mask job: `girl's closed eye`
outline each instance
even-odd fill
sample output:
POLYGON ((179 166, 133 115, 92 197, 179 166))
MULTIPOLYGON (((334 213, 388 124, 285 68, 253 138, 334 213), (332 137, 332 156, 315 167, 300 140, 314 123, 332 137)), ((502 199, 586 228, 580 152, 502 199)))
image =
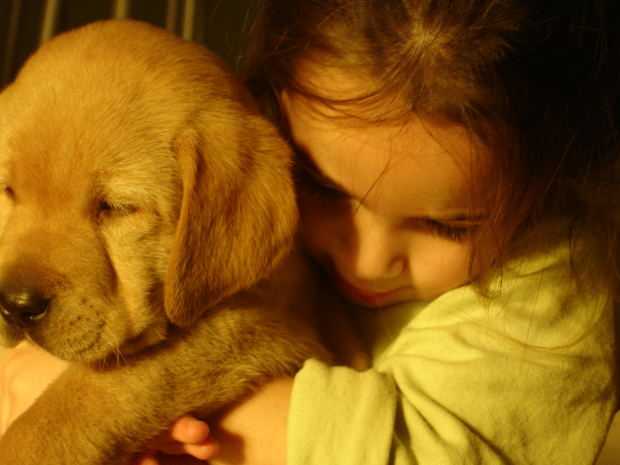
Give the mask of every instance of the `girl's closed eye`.
MULTIPOLYGON (((330 205, 342 200, 350 199, 349 195, 319 173, 315 173, 314 169, 301 162, 296 165, 294 172, 295 180, 298 187, 311 195, 319 201, 325 204, 330 205)), ((449 220, 438 220, 430 218, 413 218, 407 220, 407 227, 428 232, 441 238, 447 239, 454 242, 462 242, 469 238, 479 224, 479 220, 465 220, 461 219, 449 220)))
POLYGON ((456 242, 462 242, 466 240, 477 227, 475 224, 452 224, 428 218, 423 220, 421 224, 423 228, 431 233, 443 238, 456 242))
POLYGON ((330 204, 348 197, 346 193, 340 190, 334 185, 325 180, 317 174, 312 173, 310 168, 303 166, 303 163, 298 163, 294 171, 295 182, 300 188, 314 196, 318 200, 326 204, 330 204))

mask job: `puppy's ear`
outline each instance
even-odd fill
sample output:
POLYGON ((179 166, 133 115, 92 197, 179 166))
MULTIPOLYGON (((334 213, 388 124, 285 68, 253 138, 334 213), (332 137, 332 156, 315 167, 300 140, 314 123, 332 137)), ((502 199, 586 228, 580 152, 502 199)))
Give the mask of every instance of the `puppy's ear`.
POLYGON ((183 186, 182 203, 166 281, 165 306, 169 320, 181 326, 189 326, 208 308, 228 296, 253 284, 270 273, 291 247, 297 220, 297 211, 290 170, 292 159, 291 151, 272 126, 259 116, 222 111, 203 115, 194 120, 194 128, 188 129, 175 140, 175 149, 182 172, 183 186))

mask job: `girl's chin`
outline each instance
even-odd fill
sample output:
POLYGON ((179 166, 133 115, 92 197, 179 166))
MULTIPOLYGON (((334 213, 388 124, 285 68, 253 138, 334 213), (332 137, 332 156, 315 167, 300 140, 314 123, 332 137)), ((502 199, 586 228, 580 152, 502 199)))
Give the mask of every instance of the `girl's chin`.
POLYGON ((400 297, 399 298, 381 299, 376 300, 374 299, 362 299, 347 295, 343 294, 344 298, 350 302, 360 307, 371 308, 383 308, 402 303, 409 302, 415 300, 414 298, 400 297))

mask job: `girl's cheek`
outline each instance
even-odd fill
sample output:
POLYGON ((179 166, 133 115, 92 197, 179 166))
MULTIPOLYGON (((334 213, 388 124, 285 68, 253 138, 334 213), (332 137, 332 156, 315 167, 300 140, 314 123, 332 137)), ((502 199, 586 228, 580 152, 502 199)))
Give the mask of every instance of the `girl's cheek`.
POLYGON ((408 258, 410 278, 421 299, 433 299, 448 291, 467 283, 471 280, 469 272, 471 244, 467 243, 460 243, 429 237, 426 244, 418 243, 415 251, 410 252, 408 258))

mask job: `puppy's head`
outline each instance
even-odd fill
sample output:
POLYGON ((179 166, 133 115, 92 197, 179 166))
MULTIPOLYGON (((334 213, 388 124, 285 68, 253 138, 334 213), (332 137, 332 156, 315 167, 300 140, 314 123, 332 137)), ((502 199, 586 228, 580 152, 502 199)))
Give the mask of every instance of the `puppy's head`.
POLYGON ((40 49, 26 64, 15 81, 0 96, 0 342, 10 345, 26 338, 64 359, 91 361, 132 352, 162 340, 170 323, 189 326, 212 305, 268 275, 290 248, 297 218, 290 172, 291 153, 273 128, 256 113, 252 101, 225 66, 205 50, 143 23, 113 21, 94 24, 59 36, 40 49))

